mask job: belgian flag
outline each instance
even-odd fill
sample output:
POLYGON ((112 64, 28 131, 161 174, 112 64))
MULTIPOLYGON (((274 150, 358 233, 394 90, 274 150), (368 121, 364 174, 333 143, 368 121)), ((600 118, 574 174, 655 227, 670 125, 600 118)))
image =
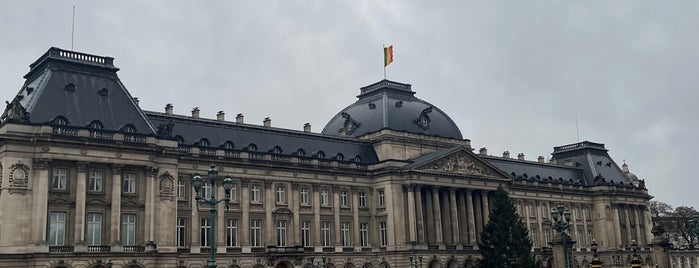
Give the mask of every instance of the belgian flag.
POLYGON ((388 66, 389 64, 393 62, 393 46, 391 45, 387 47, 384 47, 384 67, 388 66))

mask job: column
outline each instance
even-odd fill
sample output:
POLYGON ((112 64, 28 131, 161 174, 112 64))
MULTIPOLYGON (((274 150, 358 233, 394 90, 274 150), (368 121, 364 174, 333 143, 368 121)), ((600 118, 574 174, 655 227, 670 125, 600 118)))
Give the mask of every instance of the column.
POLYGON ((85 238, 86 204, 86 193, 87 189, 86 185, 87 181, 87 163, 83 162, 78 162, 76 165, 77 174, 76 179, 76 193, 75 216, 75 227, 74 240, 75 244, 84 244, 85 238))
POLYGON ((333 220, 334 222, 332 226, 334 227, 334 243, 337 251, 342 253, 341 234, 340 209, 340 193, 339 195, 340 190, 338 186, 334 185, 332 188, 333 202, 333 220))
POLYGON ((582 246, 588 247, 590 246, 592 242, 589 236, 588 235, 588 228, 587 219, 588 215, 587 210, 587 206, 582 206, 581 208, 583 227, 583 236, 585 237, 585 241, 586 243, 582 246))
MULTIPOLYGON (((224 201, 217 204, 216 228, 216 239, 217 253, 226 253, 226 237, 225 206, 225 201, 224 201)), ((216 186, 214 190, 216 194, 216 199, 220 200, 225 198, 225 191, 222 186, 223 179, 219 176, 216 186)))
POLYGON ((274 225, 274 221, 272 213, 274 208, 275 203, 274 192, 272 189, 272 180, 265 180, 264 182, 265 196, 264 200, 265 216, 265 234, 263 235, 264 241, 265 246, 276 245, 274 242, 275 235, 274 225))
POLYGON ((484 226, 488 223, 489 219, 489 212, 490 214, 489 206, 489 202, 488 195, 489 191, 485 190, 483 190, 482 192, 482 196, 483 214, 483 218, 484 216, 483 222, 483 226, 484 226))
POLYGON ((407 219, 408 227, 408 231, 409 237, 408 241, 412 244, 415 244, 417 238, 416 237, 417 234, 415 228, 416 223, 415 214, 415 203, 413 189, 415 187, 413 183, 408 185, 404 185, 404 189, 405 189, 407 193, 408 215, 407 213, 408 221, 407 219))
POLYGON ((653 239, 653 235, 651 231, 653 225, 650 212, 649 207, 643 206, 641 206, 642 213, 642 217, 644 222, 645 240, 647 244, 650 244, 652 239, 653 239))
POLYGON ((578 232, 578 227, 577 220, 576 209, 577 204, 573 203, 571 203, 570 208, 572 211, 572 225, 573 229, 572 231, 574 232, 571 236, 574 241, 578 241, 575 245, 576 249, 581 247, 581 238, 577 236, 578 232))
POLYGON ((352 228, 353 232, 353 235, 355 251, 361 252, 360 232, 359 227, 359 202, 358 193, 359 191, 357 187, 351 187, 352 202, 353 224, 352 228))
POLYGON ((312 188, 313 194, 313 206, 314 224, 312 228, 314 237, 313 239, 315 247, 316 247, 315 252, 322 252, 321 236, 320 215, 320 188, 319 184, 313 184, 312 188))
POLYGON ((435 231, 435 242, 438 244, 443 244, 442 229, 441 215, 439 195, 439 186, 433 186, 432 189, 432 196, 433 204, 435 231))
POLYGON ((242 214, 240 220, 240 228, 239 232, 240 236, 241 246, 244 253, 250 253, 250 228, 249 226, 250 222, 250 218, 249 214, 250 210, 250 200, 249 179, 244 178, 240 180, 241 190, 241 198, 240 198, 242 214))
POLYGON ((616 245, 612 245, 616 248, 623 244, 621 235, 621 231, 620 226, 621 226, 619 212, 619 206, 617 205, 613 205, 613 209, 612 210, 614 223, 615 225, 613 230, 614 230, 616 238, 616 245))
POLYGON ((417 244, 426 244, 426 241, 424 227, 423 203, 422 199, 421 185, 416 185, 413 189, 415 192, 416 214, 416 220, 417 244))
MULTIPOLYGON (((530 213, 533 207, 535 207, 535 201, 523 201, 524 206, 523 207, 524 210, 526 228, 530 233, 530 239, 531 237, 531 217, 532 217, 531 213, 530 213)), ((535 243, 534 241, 531 242, 535 243)))
POLYGON ((466 189, 466 196, 465 198, 466 202, 466 206, 468 221, 468 238, 469 244, 473 245, 477 245, 476 238, 476 230, 474 210, 473 201, 472 190, 470 189, 466 189))
POLYGON ((121 207, 122 170, 123 166, 121 165, 113 165, 112 168, 113 175, 112 178, 112 190, 111 203, 110 240, 111 244, 121 244, 120 237, 120 229, 121 207))
POLYGON ((298 182, 291 182, 291 204, 293 216, 293 223, 291 227, 290 234, 292 234, 292 241, 294 245, 301 245, 300 218, 300 213, 299 190, 299 186, 300 186, 298 182))
POLYGON ((462 245, 468 244, 469 240, 467 228, 466 203, 464 196, 464 192, 457 191, 457 201, 459 226, 460 240, 462 245))
POLYGON ((442 227, 442 237, 445 244, 453 244, 452 238, 452 232, 450 224, 451 224, 451 217, 450 213, 451 209, 449 203, 449 196, 448 189, 446 186, 444 189, 446 190, 444 195, 439 194, 440 204, 441 219, 442 227))
POLYGON ((450 186, 449 191, 450 202, 451 208, 451 212, 452 238, 453 244, 460 244, 461 240, 460 242, 459 236, 460 234, 457 208, 456 201, 456 188, 450 186))
POLYGON ((423 225, 425 230, 424 235, 425 233, 425 240, 427 244, 435 244, 435 238, 434 225, 435 221, 433 208, 434 208, 432 195, 433 195, 431 190, 428 185, 425 189, 424 205, 425 211, 425 224, 423 225))
POLYGON ((627 244, 631 245, 631 241, 633 238, 633 236, 631 228, 631 219, 629 213, 630 215, 630 208, 628 205, 624 205, 623 209, 624 213, 626 228, 626 238, 627 244))
POLYGON ((640 209, 637 209, 636 206, 633 206, 634 210, 635 221, 636 231, 636 239, 639 244, 640 245, 646 244, 645 243, 645 239, 643 239, 642 234, 640 223, 640 209))
MULTIPOLYGON (((41 242, 45 244, 47 236, 47 229, 48 201, 49 183, 51 179, 49 171, 51 160, 44 158, 33 159, 33 168, 34 170, 33 175, 35 179, 33 181, 33 196, 35 204, 32 225, 33 225, 32 236, 32 241, 41 242)), ((48 248, 44 250, 48 253, 48 248)))
POLYGON ((190 243, 190 249, 192 253, 200 253, 200 225, 199 210, 197 204, 196 197, 196 193, 192 187, 190 192, 191 192, 190 198, 191 202, 191 215, 190 222, 191 228, 190 232, 191 236, 190 243))
POLYGON ((538 230, 539 234, 537 238, 540 240, 539 244, 542 248, 547 246, 544 235, 544 231, 542 221, 543 223, 543 214, 545 203, 541 202, 537 202, 538 205, 536 209, 538 228, 538 230))
POLYGON ((155 205, 156 193, 156 176, 158 172, 158 169, 154 167, 145 167, 146 181, 146 196, 144 229, 145 231, 144 242, 155 241, 155 211, 156 203, 155 205))

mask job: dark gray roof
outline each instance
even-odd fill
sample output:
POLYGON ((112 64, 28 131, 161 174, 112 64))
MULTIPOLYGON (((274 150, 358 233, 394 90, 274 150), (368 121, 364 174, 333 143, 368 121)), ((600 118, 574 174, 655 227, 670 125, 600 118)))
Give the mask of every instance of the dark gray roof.
POLYGON ((595 180, 604 180, 602 182, 627 185, 631 184, 631 180, 624 174, 622 170, 609 155, 603 144, 586 141, 562 146, 554 147, 554 151, 551 158, 558 163, 564 163, 571 160, 573 166, 581 168, 584 173, 588 183, 595 183, 595 180))
POLYGON ((251 144, 255 145, 260 152, 268 152, 277 146, 282 149, 282 154, 291 155, 301 148, 307 156, 311 156, 321 151, 325 154, 325 158, 329 159, 341 154, 347 162, 359 155, 361 163, 375 163, 379 161, 372 145, 368 142, 352 138, 339 138, 313 133, 229 122, 167 114, 147 111, 146 114, 154 125, 158 126, 173 123, 172 136, 183 139, 182 144, 198 146, 201 139, 207 139, 211 147, 219 147, 228 142, 233 142, 234 149, 242 150, 251 144))
POLYGON ((571 182, 575 183, 586 184, 584 175, 581 169, 567 166, 543 163, 506 158, 494 156, 481 156, 482 158, 498 168, 515 179, 536 180, 541 181, 564 182, 571 182))
POLYGON ((345 129, 347 137, 357 137, 384 129, 388 129, 413 133, 457 139, 463 139, 461 132, 457 126, 448 115, 433 105, 415 97, 410 85, 387 80, 383 80, 374 84, 362 88, 358 100, 341 111, 328 122, 321 133, 337 136, 340 129, 345 129))
POLYGON ((116 131, 129 124, 135 127, 136 133, 147 134, 155 134, 154 129, 136 103, 120 81, 116 73, 119 69, 114 67, 112 58, 92 55, 55 48, 51 48, 46 53, 30 66, 30 71, 25 77, 26 81, 16 98, 28 114, 28 123, 47 123, 60 116, 66 118, 69 126, 84 127, 93 121, 98 121, 103 125, 103 129, 116 131))

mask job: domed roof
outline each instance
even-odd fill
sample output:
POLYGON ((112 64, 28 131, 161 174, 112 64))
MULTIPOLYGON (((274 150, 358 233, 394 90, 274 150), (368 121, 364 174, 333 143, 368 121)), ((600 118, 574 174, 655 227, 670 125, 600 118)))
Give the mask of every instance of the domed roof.
POLYGON ((332 118, 323 129, 322 133, 329 135, 338 135, 340 130, 344 129, 347 137, 357 137, 384 129, 455 139, 463 139, 461 132, 448 115, 433 105, 414 96, 415 92, 411 90, 411 85, 386 80, 382 80, 374 84, 361 88, 361 94, 357 96, 358 100, 344 109, 332 118))

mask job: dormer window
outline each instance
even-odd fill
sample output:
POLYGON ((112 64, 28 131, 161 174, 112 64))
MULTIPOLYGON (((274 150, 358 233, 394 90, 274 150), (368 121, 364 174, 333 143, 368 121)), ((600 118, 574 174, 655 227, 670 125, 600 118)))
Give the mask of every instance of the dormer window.
POLYGON ((69 124, 68 120, 64 117, 62 116, 58 116, 51 122, 55 125, 67 125, 69 124))
POLYGON ((102 123, 96 119, 88 124, 88 128, 93 129, 102 129, 104 128, 102 123))
POLYGON ((272 148, 271 152, 275 154, 280 154, 282 153, 282 149, 278 146, 274 146, 276 147, 272 148))
POLYGON ((121 128, 121 130, 122 132, 127 133, 134 133, 136 132, 136 128, 132 124, 128 124, 121 128))
POLYGON ((110 91, 106 88, 101 88, 103 89, 98 90, 98 95, 101 96, 105 97, 108 96, 109 92, 110 91))
POLYGON ((352 160, 353 162, 360 163, 361 161, 361 157, 358 155, 356 155, 352 160))
POLYGON ((228 150, 232 150, 234 149, 234 145, 233 142, 229 141, 227 141, 223 144, 222 148, 228 150))
POLYGON ((64 90, 67 92, 75 92, 76 88, 75 84, 71 83, 67 83, 69 84, 64 85, 64 90))
POLYGON ((335 157, 336 160, 340 161, 344 161, 344 155, 340 153, 338 153, 335 157))
POLYGON ((184 144, 185 140, 182 136, 178 135, 177 134, 174 138, 178 141, 179 144, 184 144))
POLYGON ((251 143, 252 144, 249 144, 246 148, 247 151, 257 151, 257 147, 256 145, 251 143))
POLYGON ((323 159, 324 157, 325 159, 325 153, 323 151, 319 151, 313 155, 317 158, 323 159))
POLYGON ((199 142, 199 146, 204 147, 209 147, 210 145, 210 143, 208 139, 204 138, 202 138, 199 142))
POLYGON ((296 156, 306 156, 306 154, 305 150, 301 149, 298 149, 295 153, 296 156))

